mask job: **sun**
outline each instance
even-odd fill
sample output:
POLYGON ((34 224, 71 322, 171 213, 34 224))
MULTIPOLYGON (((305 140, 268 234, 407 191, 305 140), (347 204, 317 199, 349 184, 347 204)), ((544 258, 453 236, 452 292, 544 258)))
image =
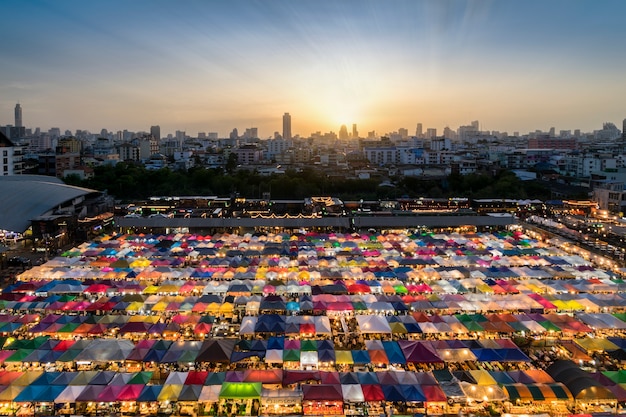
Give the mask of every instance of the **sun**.
POLYGON ((350 131, 352 124, 358 123, 359 115, 359 111, 358 106, 354 103, 347 102, 336 102, 330 105, 325 109, 326 117, 333 131, 337 131, 343 125, 347 126, 350 131))

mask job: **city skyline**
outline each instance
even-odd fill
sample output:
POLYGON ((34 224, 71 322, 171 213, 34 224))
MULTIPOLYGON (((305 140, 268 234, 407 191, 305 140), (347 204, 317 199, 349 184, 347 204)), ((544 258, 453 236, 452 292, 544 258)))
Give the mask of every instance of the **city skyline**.
POLYGON ((392 132, 403 126, 413 133, 418 122, 426 129, 461 126, 480 119, 482 130, 527 132, 542 129, 594 131, 607 121, 619 124, 624 115, 621 101, 626 92, 621 73, 626 57, 619 53, 626 29, 619 21, 626 4, 618 1, 544 2, 435 1, 359 2, 203 2, 82 2, 65 0, 25 2, 11 1, 0 3, 0 12, 9 17, 0 30, 6 40, 0 47, 5 62, 0 78, 0 125, 12 124, 15 102, 23 105, 23 126, 67 129, 148 131, 151 125, 161 125, 161 132, 217 132, 223 137, 234 128, 258 127, 260 138, 282 131, 284 113, 292 115, 291 134, 305 137, 316 131, 338 131, 341 125, 358 125, 360 131, 392 132))

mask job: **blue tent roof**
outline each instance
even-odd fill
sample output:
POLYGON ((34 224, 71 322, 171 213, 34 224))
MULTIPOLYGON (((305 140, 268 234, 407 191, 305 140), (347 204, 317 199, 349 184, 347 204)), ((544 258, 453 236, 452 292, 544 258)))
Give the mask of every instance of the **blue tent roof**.
POLYGON ((503 357, 499 354, 498 350, 487 348, 480 348, 478 349, 471 349, 472 353, 476 356, 478 361, 485 362, 502 361, 503 357))
POLYGON ((157 401, 158 396, 162 388, 162 385, 146 385, 142 391, 137 399, 138 402, 148 402, 157 401))
POLYGON ((399 385, 381 385, 384 395, 386 401, 405 402, 405 395, 403 391, 399 385))
MULTIPOLYGON (((357 372, 358 379, 360 384, 379 384, 378 378, 376 372, 357 372)), ((355 350, 354 352, 353 350, 353 356, 354 354, 355 350)))
POLYGON ((419 385, 399 385, 399 386, 403 393, 406 401, 422 402, 427 400, 425 396, 419 385))
POLYGON ((371 362, 370 356, 367 350, 354 350, 352 352, 351 350, 353 361, 356 364, 367 364, 371 362))
POLYGON ((401 364, 405 364, 406 362, 405 358, 397 342, 393 341, 383 341, 383 346, 388 359, 390 363, 401 364))
POLYGON ((14 402, 53 402, 56 398, 66 387, 59 385, 29 385, 22 390, 17 396, 14 400, 14 402))
POLYGON ((268 341, 267 348, 268 350, 273 349, 283 349, 284 347, 284 343, 285 337, 283 336, 271 336, 268 341))
POLYGON ((503 357, 502 361, 515 362, 530 362, 530 358, 517 348, 507 348, 498 350, 498 353, 503 357))
POLYGON ((268 314, 259 316, 257 322, 255 326, 255 333, 284 333, 286 325, 284 316, 276 314, 268 314))

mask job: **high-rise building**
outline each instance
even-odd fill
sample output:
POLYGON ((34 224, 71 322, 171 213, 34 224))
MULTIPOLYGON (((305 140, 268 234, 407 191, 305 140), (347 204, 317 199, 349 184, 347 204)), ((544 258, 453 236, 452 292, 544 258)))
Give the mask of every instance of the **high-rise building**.
POLYGON ((155 139, 160 140, 161 138, 160 127, 159 125, 155 125, 150 127, 150 135, 154 137, 155 139))
POLYGON ((352 127, 352 138, 359 138, 357 127, 357 124, 353 124, 352 127))
POLYGON ((22 174, 23 165, 22 160, 23 148, 13 143, 4 133, 0 132, 0 175, 4 176, 7 175, 15 175, 22 174))
POLYGON ((250 128, 246 128, 246 129, 243 136, 244 139, 258 139, 258 128, 254 127, 250 128))
POLYGON ((348 132, 347 127, 346 125, 342 125, 340 128, 339 133, 339 138, 340 140, 344 140, 348 139, 348 132))
POLYGON ((436 137, 437 135, 437 129, 435 128, 428 128, 426 131, 426 139, 430 139, 436 137))
POLYGON ((23 126, 22 113, 22 109, 20 104, 18 102, 15 107, 15 127, 18 128, 24 127, 23 126))
POLYGON ((290 140, 292 139, 292 134, 291 117, 289 113, 285 113, 283 116, 283 139, 290 140))
POLYGON ((422 123, 418 123, 416 127, 416 137, 421 138, 423 135, 423 127, 422 123))

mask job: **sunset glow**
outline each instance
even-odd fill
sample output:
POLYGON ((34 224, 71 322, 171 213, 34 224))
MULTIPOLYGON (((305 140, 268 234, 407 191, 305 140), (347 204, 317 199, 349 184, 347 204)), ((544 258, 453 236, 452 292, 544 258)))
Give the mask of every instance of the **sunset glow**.
POLYGON ((4 40, 0 46, 4 61, 0 79, 0 124, 11 123, 11 110, 17 101, 24 103, 26 124, 30 127, 73 129, 145 130, 158 123, 166 133, 181 129, 191 134, 204 130, 225 135, 234 128, 258 127, 260 137, 268 137, 281 129, 281 114, 292 113, 294 134, 306 136, 315 131, 337 131, 341 124, 358 124, 360 133, 374 130, 383 133, 404 127, 414 132, 416 123, 440 129, 480 119, 488 129, 513 132, 548 128, 594 130, 606 121, 618 122, 624 118, 623 98, 626 94, 623 72, 626 57, 621 52, 626 29, 621 21, 626 5, 623 1, 529 1, 525 2, 451 1, 338 2, 240 1, 218 2, 118 1, 7 1, 0 3, 0 13, 7 17, 0 30, 4 40))

